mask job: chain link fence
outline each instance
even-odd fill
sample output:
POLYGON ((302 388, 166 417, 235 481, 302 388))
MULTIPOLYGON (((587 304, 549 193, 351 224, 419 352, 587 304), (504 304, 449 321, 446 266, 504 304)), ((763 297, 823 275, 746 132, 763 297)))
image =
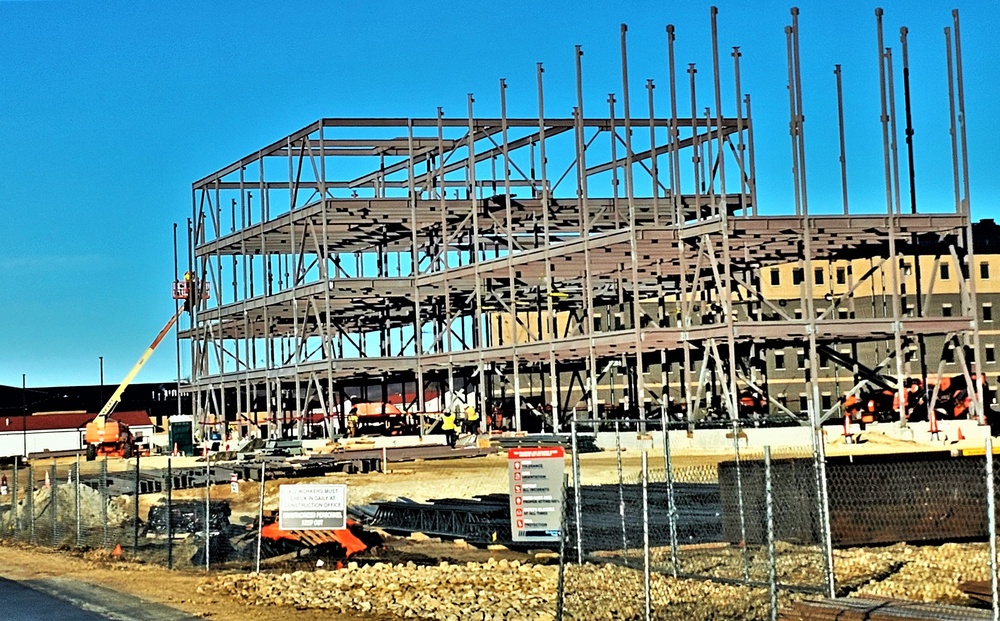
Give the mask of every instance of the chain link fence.
MULTIPOLYGON (((746 607, 738 613, 747 618, 775 618, 780 602, 804 595, 843 595, 858 591, 871 576, 855 566, 853 549, 882 547, 879 562, 891 569, 906 561, 892 545, 979 541, 986 564, 996 557, 996 480, 991 448, 954 454, 948 450, 886 455, 824 455, 825 442, 768 448, 738 427, 712 430, 712 446, 691 450, 703 430, 680 425, 663 428, 658 421, 607 423, 598 438, 597 425, 578 420, 566 442, 568 450, 560 581, 554 598, 566 619, 583 619, 596 601, 621 619, 668 618, 678 581, 702 581, 738 587, 746 607), (586 454, 583 447, 597 444, 605 450, 586 454)), ((275 522, 281 466, 269 463, 175 465, 174 460, 119 459, 88 461, 75 457, 16 463, 0 469, 0 537, 40 546, 103 551, 173 568, 250 571, 294 567, 304 546, 344 546, 344 542, 322 537, 309 541, 280 533, 275 522)), ((995 585, 986 581, 984 601, 996 606, 995 585)))

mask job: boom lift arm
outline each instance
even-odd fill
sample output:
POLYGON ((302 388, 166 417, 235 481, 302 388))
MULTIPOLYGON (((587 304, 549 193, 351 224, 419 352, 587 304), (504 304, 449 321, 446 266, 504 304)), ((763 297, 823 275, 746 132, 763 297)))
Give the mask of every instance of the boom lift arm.
POLYGON ((101 410, 95 419, 100 425, 113 411, 115 407, 119 404, 124 391, 134 379, 154 352, 160 343, 174 325, 185 310, 185 305, 180 305, 176 313, 172 316, 147 349, 138 360, 101 410))

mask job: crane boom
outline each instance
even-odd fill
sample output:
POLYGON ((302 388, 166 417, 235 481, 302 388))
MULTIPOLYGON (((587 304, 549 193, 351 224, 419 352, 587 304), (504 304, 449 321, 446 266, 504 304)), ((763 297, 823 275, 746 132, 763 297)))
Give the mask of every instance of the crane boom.
POLYGON ((143 367, 160 343, 176 322, 185 309, 184 305, 180 305, 176 313, 172 316, 147 349, 134 365, 130 371, 98 414, 95 420, 102 422, 109 415, 119 403, 122 395, 124 391, 143 367))

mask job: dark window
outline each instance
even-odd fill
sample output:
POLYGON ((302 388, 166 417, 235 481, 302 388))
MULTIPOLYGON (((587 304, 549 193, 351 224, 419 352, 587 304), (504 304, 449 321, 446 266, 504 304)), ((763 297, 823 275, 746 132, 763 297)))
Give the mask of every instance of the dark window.
POLYGON ((844 320, 848 319, 849 313, 848 309, 845 309, 841 308, 839 309, 838 310, 838 318, 842 320, 844 320))
POLYGON ((824 284, 824 272, 822 268, 817 268, 814 270, 815 280, 815 284, 824 284))
POLYGON ((770 270, 770 284, 773 286, 780 286, 780 272, 778 268, 774 268, 770 270))
POLYGON ((942 263, 940 266, 940 274, 941 280, 950 280, 950 266, 946 263, 942 263))
POLYGON ((806 395, 800 395, 800 411, 804 413, 808 411, 808 400, 806 395))
POLYGON ((799 285, 803 282, 804 278, 804 272, 802 268, 794 268, 793 271, 793 285, 799 285))
POLYGON ((600 332, 602 328, 602 318, 598 316, 593 318, 594 330, 596 332, 600 332))
POLYGON ((986 280, 990 278, 989 271, 989 262, 982 262, 980 265, 980 275, 981 279, 986 280))
POLYGON ((846 269, 842 267, 841 268, 837 268, 836 273, 836 282, 841 285, 846 284, 846 269))
POLYGON ((915 358, 915 351, 912 349, 907 348, 904 353, 905 358, 903 359, 907 362, 912 362, 915 358))
POLYGON ((806 357, 804 352, 800 351, 797 354, 797 363, 798 369, 802 369, 806 368, 806 357))
POLYGON ((945 317, 951 317, 952 315, 952 305, 948 304, 944 304, 942 307, 942 315, 945 317))
POLYGON ((993 346, 987 346, 985 349, 986 362, 991 363, 995 362, 996 360, 995 354, 995 350, 993 346))
POLYGON ((832 406, 832 396, 829 394, 822 394, 822 406, 825 410, 829 410, 832 406))
POLYGON ((982 309, 983 313, 983 322, 993 322, 992 305, 990 304, 984 304, 982 309))
POLYGON ((785 370, 785 356, 784 352, 775 352, 774 356, 775 366, 776 370, 785 370))
POLYGON ((954 351, 951 345, 947 345, 942 354, 942 357, 945 362, 950 364, 954 362, 954 351))

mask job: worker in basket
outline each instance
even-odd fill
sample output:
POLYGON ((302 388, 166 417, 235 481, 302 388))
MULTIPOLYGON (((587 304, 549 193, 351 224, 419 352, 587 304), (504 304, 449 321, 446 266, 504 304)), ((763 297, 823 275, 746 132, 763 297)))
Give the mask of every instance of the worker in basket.
POLYGON ((455 412, 445 412, 442 417, 442 430, 445 434, 447 443, 451 448, 455 448, 457 439, 456 416, 455 412))

